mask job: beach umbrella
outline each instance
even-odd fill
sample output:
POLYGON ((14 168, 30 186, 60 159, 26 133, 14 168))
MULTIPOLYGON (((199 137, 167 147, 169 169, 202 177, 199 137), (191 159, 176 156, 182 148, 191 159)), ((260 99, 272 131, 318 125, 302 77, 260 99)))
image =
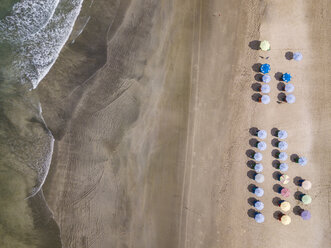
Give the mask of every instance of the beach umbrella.
POLYGON ((265 83, 269 83, 271 81, 271 77, 270 76, 266 74, 267 75, 263 75, 262 77, 262 81, 265 83))
POLYGON ((265 142, 261 141, 257 143, 257 148, 262 151, 266 150, 267 146, 267 144, 265 142))
POLYGON ((261 211, 264 207, 264 206, 263 202, 259 201, 257 201, 254 203, 254 207, 258 210, 261 211))
POLYGON ((303 220, 309 220, 311 218, 311 214, 308 210, 304 210, 301 214, 301 216, 303 220))
POLYGON ((307 190, 311 189, 312 185, 312 183, 310 182, 311 181, 305 180, 301 183, 303 184, 301 185, 303 189, 307 190))
POLYGON ((264 217, 261 213, 257 213, 255 216, 255 221, 258 223, 263 223, 264 221, 264 217))
POLYGON ((262 85, 260 90, 262 93, 266 93, 265 94, 270 92, 270 86, 266 84, 264 84, 265 85, 262 85))
POLYGON ((296 99, 294 95, 292 94, 290 94, 286 96, 286 102, 291 104, 295 102, 296 99))
POLYGON ((261 102, 264 104, 269 104, 270 102, 270 97, 267 95, 263 95, 261 98, 261 102))
POLYGON ((282 80, 286 82, 292 81, 291 80, 291 76, 292 78, 291 74, 287 73, 284 73, 282 76, 282 80))
POLYGON ((263 171, 263 165, 259 163, 257 163, 256 165, 255 163, 254 170, 259 173, 263 171))
POLYGON ((279 166, 279 170, 283 172, 286 172, 288 169, 288 165, 285 163, 281 163, 279 166))
POLYGON ((285 197, 289 197, 290 195, 290 190, 286 188, 282 188, 280 194, 281 192, 281 195, 285 197))
POLYGON ((288 184, 290 180, 290 177, 288 175, 284 174, 280 176, 279 181, 284 184, 288 184))
POLYGON ((255 187, 254 193, 256 196, 261 197, 264 195, 264 190, 261 188, 257 187, 256 189, 255 187))
POLYGON ((293 55, 293 59, 297 61, 301 61, 303 57, 303 55, 299 52, 295 52, 293 55))
POLYGON ((289 225, 291 223, 291 219, 290 216, 287 215, 283 215, 281 218, 281 223, 284 225, 289 225))
POLYGON ((286 201, 282 201, 280 205, 281 210, 285 212, 289 211, 291 208, 291 207, 290 203, 286 201))
POLYGON ((279 160, 284 161, 286 160, 288 156, 286 152, 280 152, 278 156, 279 160))
POLYGON ((305 195, 302 196, 301 201, 305 204, 307 205, 311 203, 312 201, 312 200, 311 196, 305 194, 305 195))
POLYGON ((279 139, 286 139, 288 136, 287 132, 285 130, 282 130, 278 131, 277 135, 279 139))
POLYGON ((269 73, 271 69, 271 66, 270 65, 266 63, 267 64, 262 64, 260 68, 260 72, 262 72, 264 74, 269 73))
POLYGON ((302 166, 305 166, 307 163, 307 159, 305 157, 301 157, 298 159, 298 163, 302 166))
POLYGON ((288 146, 287 142, 283 141, 280 141, 278 144, 278 148, 281 150, 285 150, 289 147, 288 146))
POLYGON ((254 159, 257 161, 261 161, 263 157, 261 153, 258 152, 254 154, 254 159))
POLYGON ((260 130, 257 132, 257 136, 261 139, 265 139, 267 136, 267 132, 264 130, 260 130))
POLYGON ((260 44, 260 46, 261 50, 266 51, 270 50, 271 47, 269 41, 263 40, 260 44))
POLYGON ((289 93, 293 92, 295 87, 294 86, 294 85, 290 83, 285 86, 285 91, 289 93))
POLYGON ((264 175, 260 174, 256 174, 255 177, 255 181, 258 183, 263 183, 264 181, 264 175))

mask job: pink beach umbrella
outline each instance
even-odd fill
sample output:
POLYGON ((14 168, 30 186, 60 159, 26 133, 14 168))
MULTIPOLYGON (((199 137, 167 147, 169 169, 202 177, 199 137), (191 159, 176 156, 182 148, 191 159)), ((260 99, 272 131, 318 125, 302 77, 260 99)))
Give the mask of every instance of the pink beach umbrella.
POLYGON ((290 195, 290 190, 286 188, 282 188, 280 193, 282 193, 280 194, 284 197, 289 197, 290 195))

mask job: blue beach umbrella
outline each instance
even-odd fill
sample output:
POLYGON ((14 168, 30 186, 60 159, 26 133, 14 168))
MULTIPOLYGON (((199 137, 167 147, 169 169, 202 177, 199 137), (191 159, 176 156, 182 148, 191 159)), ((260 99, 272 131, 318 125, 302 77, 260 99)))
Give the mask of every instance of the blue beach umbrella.
POLYGON ((257 147, 257 148, 262 151, 266 150, 267 146, 267 144, 265 142, 262 141, 258 142, 257 147))
POLYGON ((286 96, 286 102, 290 104, 294 103, 296 100, 295 96, 292 94, 290 94, 286 96))
POLYGON ((271 69, 270 65, 268 64, 262 64, 260 68, 260 71, 264 74, 269 73, 271 69))
POLYGON ((286 152, 280 152, 278 156, 279 160, 284 161, 288 158, 288 156, 286 152))
POLYGON ((254 203, 254 207, 258 210, 261 211, 264 207, 264 206, 263 202, 259 201, 257 201, 254 203))
POLYGON ((307 163, 307 159, 305 157, 301 157, 298 159, 298 163, 302 166, 305 166, 307 163))
POLYGON ((295 87, 294 86, 294 85, 290 83, 285 86, 285 91, 289 93, 293 92, 295 87))
POLYGON ((297 61, 301 61, 303 59, 303 55, 299 52, 295 52, 293 55, 293 59, 297 61))
POLYGON ((265 85, 262 85, 260 90, 261 92, 266 94, 270 92, 270 86, 267 84, 263 84, 265 85))
POLYGON ((282 77, 283 81, 288 82, 292 81, 291 80, 291 74, 287 73, 284 73, 282 77))
POLYGON ((278 144, 278 148, 283 151, 284 149, 285 151, 288 147, 288 146, 287 142, 283 141, 280 141, 278 144))
POLYGON ((262 80, 264 83, 269 83, 271 81, 271 77, 270 76, 266 74, 267 75, 263 75, 262 80))
POLYGON ((257 187, 256 189, 255 187, 254 193, 256 196, 261 197, 264 195, 264 190, 261 188, 257 187))
POLYGON ((254 159, 257 161, 261 161, 263 157, 261 153, 258 152, 254 154, 254 159))
POLYGON ((281 163, 279 166, 279 170, 283 172, 286 172, 288 169, 288 165, 285 163, 281 163))
POLYGON ((265 139, 267 136, 267 132, 264 130, 259 130, 257 134, 257 136, 261 139, 265 139))
POLYGON ((255 216, 255 221, 258 223, 263 223, 265 218, 264 217, 261 213, 257 213, 255 216))
POLYGON ((263 165, 259 163, 257 163, 256 165, 255 163, 254 170, 259 173, 263 171, 263 165))
POLYGON ((286 139, 288 136, 287 132, 285 130, 281 130, 277 132, 279 133, 277 135, 279 139, 286 139))

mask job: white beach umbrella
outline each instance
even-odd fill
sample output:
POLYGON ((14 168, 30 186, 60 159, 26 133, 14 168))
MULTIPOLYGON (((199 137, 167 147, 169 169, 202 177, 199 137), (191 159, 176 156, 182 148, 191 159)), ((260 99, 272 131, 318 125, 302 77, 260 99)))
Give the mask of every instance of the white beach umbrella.
POLYGON ((301 157, 298 159, 298 163, 302 166, 305 166, 307 163, 307 159, 305 157, 301 157))
POLYGON ((262 141, 258 142, 257 147, 257 148, 262 151, 266 150, 267 146, 267 144, 265 142, 262 141))
POLYGON ((258 183, 263 183, 264 181, 264 175, 260 174, 256 174, 255 177, 255 181, 258 183))
POLYGON ((263 165, 259 163, 257 163, 256 165, 255 163, 254 170, 259 173, 263 171, 263 165))
POLYGON ((287 132, 285 130, 282 130, 278 131, 278 135, 277 133, 278 138, 282 139, 286 139, 288 136, 287 132))
POLYGON ((261 211, 264 207, 264 206, 263 202, 259 201, 257 201, 254 203, 254 207, 258 210, 261 211))
POLYGON ((270 92, 270 86, 266 84, 265 84, 261 86, 261 90, 259 90, 263 93, 265 93, 265 94, 270 92))
POLYGON ((294 95, 290 94, 286 96, 286 102, 291 104, 295 102, 296 99, 294 95))
POLYGON ((278 156, 279 160, 284 161, 288 158, 288 156, 286 152, 280 152, 278 156))
POLYGON ((289 147, 288 146, 287 142, 283 141, 280 141, 278 144, 278 148, 281 150, 285 150, 289 147))
POLYGON ((293 86, 295 85, 288 83, 290 84, 286 84, 285 89, 285 91, 289 93, 293 92, 295 87, 293 86))
POLYGON ((261 161, 263 157, 261 153, 258 152, 254 154, 254 159, 257 161, 261 161))
POLYGON ((259 130, 257 134, 257 136, 261 139, 265 139, 267 136, 267 132, 264 130, 259 130))
POLYGON ((269 83, 271 81, 271 77, 267 74, 266 74, 262 76, 262 81, 265 83, 269 83))
POLYGON ((270 102, 270 97, 267 95, 263 95, 261 98, 261 102, 264 104, 269 104, 270 102))
POLYGON ((264 194, 264 190, 261 188, 257 187, 254 191, 254 194, 259 197, 262 197, 264 194))
POLYGON ((303 55, 299 52, 295 52, 293 55, 293 59, 297 61, 301 61, 303 59, 303 55))
POLYGON ((281 163, 279 166, 279 170, 283 172, 286 172, 288 169, 288 165, 285 163, 281 163))

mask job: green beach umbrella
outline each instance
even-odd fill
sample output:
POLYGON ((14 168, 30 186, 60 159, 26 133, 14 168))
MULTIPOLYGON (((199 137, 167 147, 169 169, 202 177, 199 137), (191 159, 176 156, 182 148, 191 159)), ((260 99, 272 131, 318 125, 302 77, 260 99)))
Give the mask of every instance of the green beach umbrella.
POLYGON ((260 46, 261 50, 266 51, 270 50, 270 46, 271 47, 269 42, 265 40, 263 40, 260 44, 260 46))
POLYGON ((301 199, 302 202, 307 205, 311 203, 312 201, 312 200, 311 196, 307 195, 304 195, 301 199))

